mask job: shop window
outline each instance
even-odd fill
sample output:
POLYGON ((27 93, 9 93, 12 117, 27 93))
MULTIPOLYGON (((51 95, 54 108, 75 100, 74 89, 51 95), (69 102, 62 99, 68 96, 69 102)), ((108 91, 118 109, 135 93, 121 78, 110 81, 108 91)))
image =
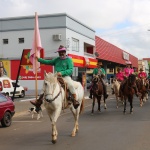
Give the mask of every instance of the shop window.
POLYGON ((112 73, 113 72, 113 68, 109 68, 109 72, 112 73))
POLYGON ((72 38, 72 50, 78 52, 79 52, 79 40, 72 38))
POLYGON ((8 44, 8 39, 3 39, 3 44, 8 44))

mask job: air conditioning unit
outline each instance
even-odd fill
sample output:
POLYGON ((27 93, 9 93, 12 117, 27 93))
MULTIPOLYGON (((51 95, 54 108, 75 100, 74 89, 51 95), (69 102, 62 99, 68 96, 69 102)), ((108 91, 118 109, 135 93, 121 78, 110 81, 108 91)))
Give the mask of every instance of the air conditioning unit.
POLYGON ((56 41, 61 41, 62 39, 62 35, 60 34, 57 34, 53 35, 53 40, 56 41))

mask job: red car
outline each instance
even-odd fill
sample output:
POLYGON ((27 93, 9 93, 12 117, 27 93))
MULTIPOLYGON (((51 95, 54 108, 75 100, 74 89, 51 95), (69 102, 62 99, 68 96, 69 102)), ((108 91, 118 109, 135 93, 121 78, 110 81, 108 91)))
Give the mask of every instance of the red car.
POLYGON ((4 95, 0 93, 0 120, 1 124, 3 127, 7 127, 11 125, 12 122, 12 118, 15 113, 15 107, 14 103, 11 99, 11 98, 4 95))

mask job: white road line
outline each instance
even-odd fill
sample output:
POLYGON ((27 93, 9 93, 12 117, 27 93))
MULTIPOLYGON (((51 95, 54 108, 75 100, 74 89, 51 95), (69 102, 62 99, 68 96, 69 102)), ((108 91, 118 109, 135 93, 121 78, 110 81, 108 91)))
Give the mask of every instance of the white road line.
POLYGON ((26 122, 29 123, 29 122, 33 123, 31 122, 43 122, 41 121, 11 121, 14 122, 24 122, 22 123, 26 122))
MULTIPOLYGON (((32 98, 30 99, 20 100, 20 102, 30 101, 31 100, 35 100, 37 98, 32 98)), ((85 97, 85 99, 90 99, 87 97, 85 97)))
POLYGON ((28 101, 37 99, 35 98, 30 99, 20 100, 20 102, 28 101))

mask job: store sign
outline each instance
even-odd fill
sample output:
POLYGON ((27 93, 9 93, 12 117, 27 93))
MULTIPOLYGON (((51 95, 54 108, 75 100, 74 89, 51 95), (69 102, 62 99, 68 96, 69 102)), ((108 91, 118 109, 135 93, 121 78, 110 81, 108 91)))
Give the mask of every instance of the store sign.
POLYGON ((125 52, 123 52, 123 59, 128 60, 129 60, 129 54, 125 52))

